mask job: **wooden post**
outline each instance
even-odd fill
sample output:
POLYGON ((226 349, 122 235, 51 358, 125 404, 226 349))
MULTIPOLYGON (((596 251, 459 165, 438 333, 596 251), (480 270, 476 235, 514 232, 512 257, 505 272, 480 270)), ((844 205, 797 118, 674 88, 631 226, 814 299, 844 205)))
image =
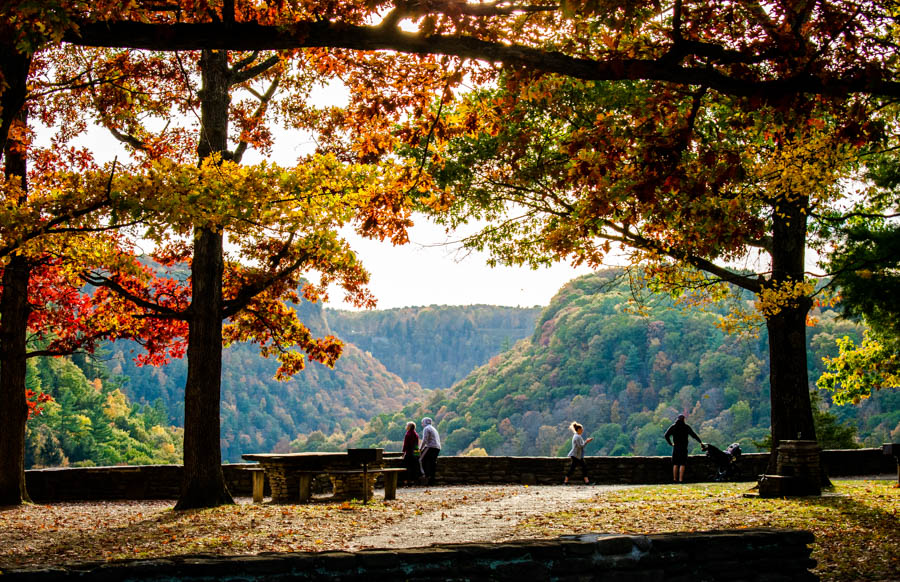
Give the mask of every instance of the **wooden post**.
POLYGON ((308 473, 300 473, 299 490, 299 500, 301 503, 305 503, 309 501, 311 496, 310 489, 311 491, 311 485, 312 475, 308 473))
POLYGON ((368 488, 367 467, 367 463, 363 462, 362 464, 363 470, 363 489, 364 505, 367 504, 368 498, 368 488))
POLYGON ((253 503, 258 504, 262 503, 264 495, 265 473, 263 469, 251 469, 252 479, 252 487, 253 503))
POLYGON ((384 474, 384 500, 392 500, 396 499, 397 486, 399 474, 393 471, 386 471, 384 474))

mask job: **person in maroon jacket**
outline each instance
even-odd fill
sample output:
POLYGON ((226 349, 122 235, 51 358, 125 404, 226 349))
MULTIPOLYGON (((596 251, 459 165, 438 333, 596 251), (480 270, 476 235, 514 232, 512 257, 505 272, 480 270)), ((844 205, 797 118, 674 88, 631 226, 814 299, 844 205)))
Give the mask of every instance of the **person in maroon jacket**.
POLYGON ((408 486, 416 483, 422 478, 422 472, 418 456, 419 436, 416 430, 416 426, 415 422, 407 422, 407 431, 404 437, 402 449, 402 456, 403 464, 407 469, 404 479, 408 486))

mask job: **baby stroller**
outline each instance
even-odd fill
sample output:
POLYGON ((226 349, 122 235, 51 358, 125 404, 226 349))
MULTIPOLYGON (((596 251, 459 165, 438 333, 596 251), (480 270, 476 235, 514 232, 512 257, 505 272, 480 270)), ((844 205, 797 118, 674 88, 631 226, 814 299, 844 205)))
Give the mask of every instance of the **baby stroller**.
POLYGON ((724 451, 706 442, 701 448, 706 452, 706 456, 712 461, 715 467, 715 472, 712 477, 716 481, 735 481, 739 479, 741 473, 739 464, 741 453, 740 443, 733 443, 727 447, 724 451))

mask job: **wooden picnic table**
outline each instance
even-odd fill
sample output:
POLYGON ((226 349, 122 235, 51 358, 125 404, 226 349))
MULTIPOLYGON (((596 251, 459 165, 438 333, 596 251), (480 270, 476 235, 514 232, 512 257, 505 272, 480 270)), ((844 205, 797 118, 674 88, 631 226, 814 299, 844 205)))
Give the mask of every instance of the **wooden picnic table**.
POLYGON ((307 452, 282 454, 276 453, 264 453, 242 454, 243 460, 258 462, 263 471, 256 470, 253 475, 254 481, 254 502, 261 501, 263 481, 264 476, 269 479, 273 503, 307 502, 311 497, 311 480, 318 475, 328 475, 333 483, 336 498, 358 497, 367 500, 369 495, 368 475, 383 474, 385 483, 385 500, 395 499, 398 475, 405 469, 384 467, 384 457, 390 458, 396 456, 388 452, 379 463, 369 463, 364 472, 363 467, 345 452, 307 452))

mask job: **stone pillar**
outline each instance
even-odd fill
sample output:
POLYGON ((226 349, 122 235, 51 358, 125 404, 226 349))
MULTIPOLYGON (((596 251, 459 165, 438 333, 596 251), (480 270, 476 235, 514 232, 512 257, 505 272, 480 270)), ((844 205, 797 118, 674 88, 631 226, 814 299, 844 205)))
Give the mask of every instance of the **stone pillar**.
POLYGON ((356 473, 354 474, 334 474, 330 475, 333 487, 333 497, 339 500, 360 499, 373 499, 375 482, 377 474, 368 473, 367 478, 367 483, 364 485, 363 473, 356 473), (363 487, 367 487, 368 493, 363 487))
POLYGON ((276 464, 266 464, 265 467, 266 476, 268 477, 272 496, 272 503, 288 503, 292 501, 290 494, 290 490, 286 473, 284 467, 276 464))
POLYGON ((822 474, 820 463, 820 454, 821 450, 816 441, 804 440, 784 440, 779 443, 776 459, 776 475, 765 475, 760 481, 759 494, 764 497, 804 496, 821 495, 822 474))

